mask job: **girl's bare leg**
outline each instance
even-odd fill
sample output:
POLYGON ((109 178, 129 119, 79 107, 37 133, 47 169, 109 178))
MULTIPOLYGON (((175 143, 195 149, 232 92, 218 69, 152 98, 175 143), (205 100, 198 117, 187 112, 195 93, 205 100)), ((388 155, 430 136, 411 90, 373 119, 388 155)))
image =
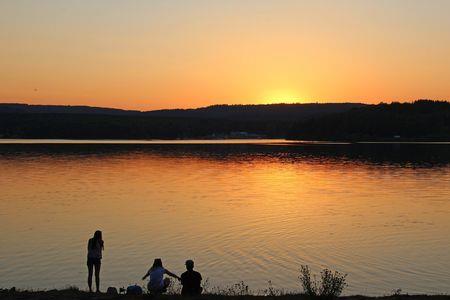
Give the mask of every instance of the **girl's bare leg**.
POLYGON ((93 270, 93 266, 92 264, 88 264, 88 283, 89 291, 92 292, 92 282, 93 270))
POLYGON ((100 292, 100 268, 101 264, 95 264, 95 285, 97 289, 97 290, 95 291, 100 292))
POLYGON ((100 292, 100 272, 101 264, 95 264, 95 274, 96 288, 96 292, 100 292))

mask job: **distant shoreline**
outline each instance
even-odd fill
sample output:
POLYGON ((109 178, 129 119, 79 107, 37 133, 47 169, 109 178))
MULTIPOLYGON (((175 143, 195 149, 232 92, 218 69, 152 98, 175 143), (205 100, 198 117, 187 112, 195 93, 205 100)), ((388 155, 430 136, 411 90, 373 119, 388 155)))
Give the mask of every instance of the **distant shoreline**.
POLYGON ((390 139, 368 140, 362 140, 358 141, 354 140, 331 141, 325 140, 300 140, 275 138, 247 139, 226 138, 220 139, 38 139, 40 138, 32 139, 24 138, 12 139, 0 138, 0 145, 51 144, 83 144, 118 145, 122 144, 127 145, 146 145, 191 145, 235 145, 233 144, 259 145, 318 145, 371 144, 421 144, 450 145, 450 140, 446 139, 441 140, 437 139, 390 139))
MULTIPOLYGON (((74 300, 97 299, 113 300, 114 299, 148 299, 152 296, 147 295, 131 296, 123 294, 118 294, 114 295, 103 293, 97 294, 79 290, 75 288, 68 288, 70 289, 59 290, 37 291, 28 291, 0 289, 0 300, 39 300, 43 299, 62 300, 74 300)), ((423 295, 393 294, 394 295, 380 296, 365 296, 361 295, 341 296, 337 299, 346 300, 370 300, 374 299, 383 300, 450 300, 450 295, 423 295)), ((272 295, 226 295, 204 294, 194 299, 218 299, 241 300, 251 299, 252 300, 266 299, 291 300, 296 299, 303 300, 310 300, 313 298, 300 294, 272 295)), ((183 297, 180 295, 161 295, 155 297, 158 299, 164 299, 168 300, 177 299, 193 299, 183 297)))
POLYGON ((176 140, 199 139, 210 140, 289 139, 293 141, 311 140, 315 141, 374 142, 429 142, 450 141, 450 102, 440 101, 420 100, 412 103, 400 103, 369 105, 342 103, 338 104, 311 104, 254 106, 250 105, 234 106, 214 106, 190 110, 166 110, 137 113, 126 111, 84 107, 0 105, 0 138, 21 139, 124 140, 176 140))

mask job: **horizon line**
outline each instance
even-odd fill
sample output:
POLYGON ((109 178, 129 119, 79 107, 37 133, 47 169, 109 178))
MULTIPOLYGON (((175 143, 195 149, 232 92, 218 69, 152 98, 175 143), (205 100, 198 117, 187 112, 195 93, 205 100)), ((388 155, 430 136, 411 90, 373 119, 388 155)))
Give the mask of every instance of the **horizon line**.
POLYGON ((146 110, 134 109, 112 107, 102 106, 94 106, 83 104, 33 104, 22 102, 0 102, 0 105, 17 105, 38 106, 61 107, 84 107, 102 109, 107 109, 127 111, 140 112, 148 112, 166 110, 193 110, 207 108, 217 106, 261 106, 284 105, 319 105, 342 104, 358 104, 370 106, 371 105, 390 104, 397 103, 404 104, 409 103, 413 103, 419 101, 427 101, 446 102, 450 102, 450 100, 438 99, 415 99, 417 100, 403 101, 393 101, 387 102, 381 101, 377 103, 354 102, 350 101, 334 102, 285 102, 263 103, 241 103, 239 104, 235 103, 231 104, 223 103, 213 104, 204 106, 183 108, 162 108, 146 110))

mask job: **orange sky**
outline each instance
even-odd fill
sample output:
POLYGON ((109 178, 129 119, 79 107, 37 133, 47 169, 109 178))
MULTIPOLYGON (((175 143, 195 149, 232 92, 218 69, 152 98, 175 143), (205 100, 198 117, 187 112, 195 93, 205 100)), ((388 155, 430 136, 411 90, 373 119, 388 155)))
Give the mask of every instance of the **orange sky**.
POLYGON ((419 98, 450 99, 450 1, 442 0, 305 1, 297 0, 189 0, 121 1, 117 0, 64 1, 57 0, 2 0, 0 6, 0 102, 21 102, 37 104, 77 104, 135 109, 195 107, 221 103, 327 102, 345 101, 376 103, 383 101, 411 101, 419 98))

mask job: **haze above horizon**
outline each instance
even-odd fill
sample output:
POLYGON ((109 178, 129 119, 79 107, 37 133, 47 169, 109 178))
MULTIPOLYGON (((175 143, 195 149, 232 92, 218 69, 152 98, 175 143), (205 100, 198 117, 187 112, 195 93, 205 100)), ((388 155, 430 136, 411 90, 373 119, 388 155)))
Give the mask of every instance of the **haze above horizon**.
POLYGON ((52 0, 32 1, 2 0, 0 4, 0 58, 0 101, 54 105, 82 105, 143 110, 202 107, 217 104, 256 104, 306 102, 355 102, 372 103, 426 99, 450 99, 450 19, 446 15, 450 8, 450 2, 443 0, 356 1, 350 0, 335 2, 322 0, 316 1, 273 0, 185 1, 178 0, 126 1, 115 0, 63 1, 52 0))

